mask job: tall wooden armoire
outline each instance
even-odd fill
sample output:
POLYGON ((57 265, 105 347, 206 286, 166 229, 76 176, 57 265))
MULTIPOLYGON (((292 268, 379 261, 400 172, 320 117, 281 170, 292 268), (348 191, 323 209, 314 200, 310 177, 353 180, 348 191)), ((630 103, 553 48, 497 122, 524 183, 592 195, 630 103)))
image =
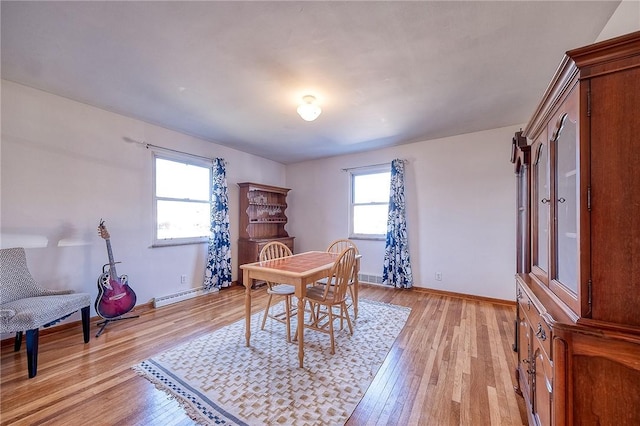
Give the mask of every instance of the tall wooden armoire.
POLYGON ((640 31, 631 34, 568 51, 526 128, 514 138, 512 152, 517 178, 517 273, 516 277, 517 323, 515 348, 518 352, 517 379, 527 407, 530 425, 640 425, 640 31))

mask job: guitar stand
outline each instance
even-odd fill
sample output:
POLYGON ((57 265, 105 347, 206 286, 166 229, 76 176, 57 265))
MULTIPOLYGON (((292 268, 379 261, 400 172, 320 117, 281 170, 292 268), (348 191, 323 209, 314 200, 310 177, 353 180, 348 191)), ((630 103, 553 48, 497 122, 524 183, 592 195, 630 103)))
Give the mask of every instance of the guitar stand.
POLYGON ((140 316, 138 315, 134 315, 136 316, 132 316, 124 317, 122 316, 110 319, 106 319, 103 321, 98 322, 96 325, 101 327, 95 337, 98 338, 103 332, 106 326, 111 322, 122 320, 138 318, 140 316))

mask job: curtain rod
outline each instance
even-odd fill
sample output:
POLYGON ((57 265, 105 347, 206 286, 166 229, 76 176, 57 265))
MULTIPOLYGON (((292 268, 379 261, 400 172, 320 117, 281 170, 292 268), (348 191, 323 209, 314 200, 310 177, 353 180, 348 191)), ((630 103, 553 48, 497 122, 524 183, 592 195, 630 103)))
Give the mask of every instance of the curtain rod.
MULTIPOLYGON (((361 169, 375 167, 389 165, 390 167, 391 163, 392 162, 385 162, 387 163, 383 163, 354 167, 340 169, 344 172, 361 169)), ((406 163, 409 161, 405 159, 400 159, 401 162, 406 163)))
MULTIPOLYGON (((150 147, 167 151, 175 153, 184 154, 194 157, 207 160, 213 163, 215 161, 212 158, 198 155, 186 152, 160 146, 148 143, 143 141, 139 141, 125 136, 123 140, 128 143, 133 143, 137 144, 142 145, 147 149, 151 148, 150 147)), ((228 164, 225 160, 225 165, 228 164)))

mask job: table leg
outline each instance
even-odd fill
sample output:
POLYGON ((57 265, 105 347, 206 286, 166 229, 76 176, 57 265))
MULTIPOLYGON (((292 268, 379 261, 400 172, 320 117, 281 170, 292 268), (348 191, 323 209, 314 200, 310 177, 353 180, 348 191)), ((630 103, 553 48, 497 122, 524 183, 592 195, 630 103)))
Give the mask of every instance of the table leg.
POLYGON ((359 289, 359 281, 360 259, 356 258, 355 264, 355 268, 353 288, 353 293, 354 298, 353 302, 354 312, 354 318, 358 319, 358 311, 359 289))
POLYGON ((249 347, 250 346, 251 326, 251 285, 253 280, 249 276, 249 270, 243 270, 243 282, 245 286, 245 330, 246 346, 249 347))
POLYGON ((298 313, 297 311, 298 319, 297 317, 298 325, 297 329, 298 333, 298 352, 299 364, 300 368, 303 368, 304 362, 304 316, 304 302, 303 297, 298 297, 298 313))

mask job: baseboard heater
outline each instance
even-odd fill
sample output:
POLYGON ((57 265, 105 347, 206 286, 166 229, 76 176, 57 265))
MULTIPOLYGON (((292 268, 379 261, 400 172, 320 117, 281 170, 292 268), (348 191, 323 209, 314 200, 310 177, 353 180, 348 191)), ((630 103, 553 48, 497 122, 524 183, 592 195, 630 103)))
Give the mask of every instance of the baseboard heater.
POLYGON ((191 289, 164 296, 154 298, 154 308, 160 307, 179 302, 185 300, 193 298, 200 295, 205 294, 205 289, 201 285, 201 287, 191 289))
POLYGON ((382 284, 382 276, 363 274, 358 274, 358 278, 360 282, 364 282, 374 284, 382 284))

